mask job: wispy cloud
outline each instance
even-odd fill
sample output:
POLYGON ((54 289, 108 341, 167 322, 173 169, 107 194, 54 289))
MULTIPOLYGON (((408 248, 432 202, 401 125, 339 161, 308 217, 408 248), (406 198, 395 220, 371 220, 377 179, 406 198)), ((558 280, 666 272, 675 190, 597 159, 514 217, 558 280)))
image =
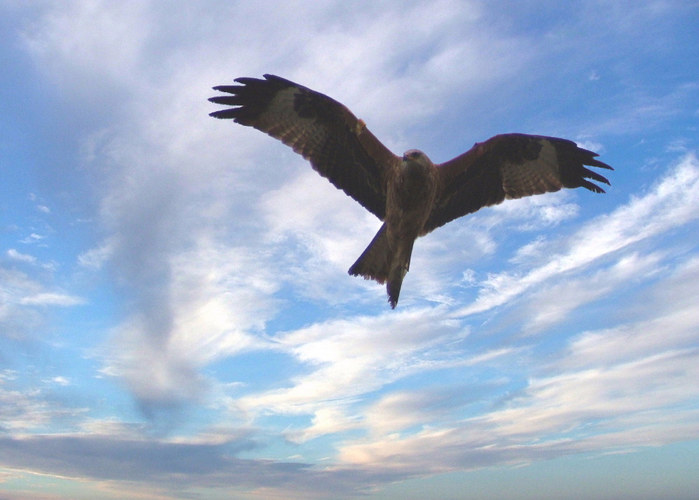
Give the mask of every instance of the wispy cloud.
MULTIPOLYGON (((656 304, 653 309, 635 308, 632 320, 604 330, 582 331, 572 337, 550 363, 529 366, 531 376, 524 388, 503 401, 495 408, 477 417, 445 420, 438 427, 424 426, 429 421, 430 403, 411 405, 409 401, 428 401, 435 397, 426 393, 388 396, 366 414, 400 408, 394 417, 405 433, 369 435, 344 444, 339 456, 348 463, 382 467, 390 461, 390 468, 412 473, 428 465, 435 472, 493 464, 522 464, 548 457, 588 451, 632 450, 640 446, 654 446, 679 440, 696 439, 699 433, 694 406, 699 397, 695 381, 698 356, 696 329, 699 319, 690 289, 697 278, 697 258, 689 256, 675 263, 671 272, 665 271, 659 281, 649 276, 653 286, 645 292, 643 300, 656 304), (409 430, 410 424, 418 424, 416 429, 409 430)), ((645 266, 652 269, 657 260, 651 255, 645 266)), ((387 412, 377 422, 391 422, 387 412)))
POLYGON ((66 307, 77 306, 85 303, 85 299, 81 297, 55 290, 51 290, 49 286, 25 273, 16 269, 6 268, 0 265, 0 335, 13 338, 23 338, 27 335, 31 335, 34 330, 42 321, 43 316, 37 308, 44 307, 66 307))
POLYGON ((435 311, 422 311, 418 310, 391 315, 383 314, 377 317, 364 317, 351 320, 339 320, 315 324, 310 327, 276 336, 273 341, 280 348, 311 368, 309 373, 295 378, 289 388, 275 390, 252 396, 241 397, 240 403, 244 408, 289 413, 306 413, 318 405, 331 400, 348 399, 376 389, 416 370, 435 368, 444 361, 435 355, 443 349, 442 344, 455 340, 461 335, 458 323, 443 318, 435 311))
MULTIPOLYGON (((66 422, 68 427, 75 421, 79 421, 86 412, 85 408, 75 407, 56 401, 43 387, 34 386, 28 389, 24 385, 24 380, 19 377, 16 371, 5 369, 0 372, 0 428, 5 434, 24 435, 36 432, 45 432, 57 425, 62 428, 66 422)), ((62 385, 68 381, 60 376, 48 383, 62 385)))
POLYGON ((556 276, 580 272, 598 261, 621 250, 685 224, 697 217, 699 200, 696 193, 699 186, 699 161, 691 154, 684 157, 680 163, 646 195, 632 198, 629 203, 608 214, 591 221, 562 242, 557 242, 546 255, 545 263, 521 273, 500 273, 491 275, 482 285, 482 290, 474 303, 456 312, 456 316, 466 316, 491 309, 509 301, 556 276))
POLYGON ((9 258, 13 260, 28 263, 35 263, 37 258, 31 255, 25 254, 20 252, 15 249, 9 249, 6 253, 9 258))
POLYGON ((79 305, 84 303, 84 299, 66 294, 45 292, 29 296, 23 297, 18 302, 23 305, 46 305, 69 306, 79 305))
POLYGON ((172 258, 170 266, 175 276, 162 295, 161 311, 152 308, 131 317, 116 328, 105 355, 104 373, 124 379, 146 410, 151 407, 176 405, 200 400, 210 383, 197 371, 213 361, 266 345, 252 334, 262 329, 267 321, 274 313, 274 300, 270 298, 276 287, 272 273, 261 264, 256 256, 240 249, 211 246, 206 245, 172 258))

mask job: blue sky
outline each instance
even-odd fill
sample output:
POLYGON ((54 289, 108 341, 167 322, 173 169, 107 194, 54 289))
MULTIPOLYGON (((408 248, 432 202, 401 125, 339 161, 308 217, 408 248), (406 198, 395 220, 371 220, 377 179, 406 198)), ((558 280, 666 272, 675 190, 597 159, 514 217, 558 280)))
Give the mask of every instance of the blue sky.
POLYGON ((699 4, 695 1, 486 1, 280 2, 62 1, 22 2, 4 0, 1 8, 0 141, 0 495, 2 499, 173 498, 366 498, 370 499, 689 498, 698 490, 699 430, 699 160, 697 156, 699 116, 699 4), (417 241, 397 310, 389 309, 381 286, 346 273, 381 223, 318 175, 299 156, 258 131, 210 118, 212 86, 263 73, 279 74, 345 102, 395 153, 418 147, 439 163, 500 132, 520 132, 565 137, 596 151, 615 168, 607 195, 571 190, 509 202, 458 220, 417 241))

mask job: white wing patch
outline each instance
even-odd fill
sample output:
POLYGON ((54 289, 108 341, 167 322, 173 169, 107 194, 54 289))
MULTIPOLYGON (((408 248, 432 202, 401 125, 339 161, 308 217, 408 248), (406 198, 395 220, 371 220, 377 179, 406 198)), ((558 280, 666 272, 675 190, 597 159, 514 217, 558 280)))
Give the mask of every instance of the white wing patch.
POLYGON ((312 118, 301 118, 295 109, 295 96, 298 91, 298 88, 291 87, 278 92, 270 102, 266 111, 259 116, 257 126, 266 130, 270 136, 277 138, 292 148, 296 153, 301 154, 304 158, 309 159, 310 152, 318 148, 326 138, 327 131, 312 118))
POLYGON ((550 141, 541 138, 540 142, 542 147, 536 159, 517 164, 509 163, 504 164, 501 168, 503 187, 506 199, 514 199, 536 194, 561 190, 562 186, 556 149, 550 141))

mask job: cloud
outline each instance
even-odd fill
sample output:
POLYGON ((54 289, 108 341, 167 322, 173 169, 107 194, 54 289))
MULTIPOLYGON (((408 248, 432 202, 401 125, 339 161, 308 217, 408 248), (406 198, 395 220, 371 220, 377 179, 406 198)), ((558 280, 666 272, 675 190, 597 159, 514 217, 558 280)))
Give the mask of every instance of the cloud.
MULTIPOLYGON (((86 409, 72 407, 53 400, 43 386, 34 385, 28 388, 24 384, 23 377, 15 370, 3 369, 0 373, 0 430, 7 435, 19 435, 40 432, 57 425, 67 425, 81 418, 86 409)), ((68 381, 61 377, 57 377, 49 383, 64 385, 68 381)))
POLYGON ((38 242, 46 238, 46 236, 33 232, 30 235, 21 240, 20 239, 20 243, 29 244, 33 244, 38 242))
POLYGON ((378 474, 360 469, 343 469, 315 468, 305 463, 240 458, 236 455, 254 450, 257 446, 253 436, 241 432, 223 441, 187 441, 147 440, 136 437, 102 435, 98 434, 46 435, 27 436, 22 438, 0 437, 0 463, 39 474, 78 480, 82 483, 98 483, 109 492, 131 495, 138 495, 146 486, 148 497, 177 497, 201 494, 226 495, 234 494, 236 498, 282 497, 287 498, 326 498, 329 491, 340 497, 348 497, 367 492, 376 485, 393 479, 389 474, 378 474))
POLYGON ((104 370, 106 374, 123 378, 145 409, 199 401, 206 395, 209 383, 197 370, 216 360, 266 345, 251 333, 262 329, 273 313, 273 301, 267 298, 276 288, 272 273, 263 267, 255 256, 246 250, 221 247, 204 243, 201 247, 171 258, 170 269, 176 277, 169 283, 167 293, 163 295, 161 318, 152 307, 143 313, 134 315, 116 328, 105 355, 106 364, 104 370))
POLYGON ((26 254, 20 252, 14 249, 8 249, 6 253, 10 259, 22 262, 31 264, 36 262, 36 257, 26 254))
POLYGON ((289 474, 300 467, 296 464, 276 464, 267 462, 235 459, 235 454, 255 447, 254 442, 244 435, 221 443, 194 443, 157 441, 95 434, 89 435, 39 435, 20 438, 0 437, 0 461, 13 463, 17 467, 28 468, 41 473, 83 479, 148 483, 165 491, 184 487, 192 488, 202 484, 223 486, 227 484, 264 482, 265 472, 269 474, 268 481, 274 483, 275 470, 282 474, 289 474))
POLYGON ((44 314, 41 308, 56 306, 57 307, 69 307, 76 306, 86 303, 84 298, 54 290, 50 290, 46 284, 21 271, 0 266, 0 330, 3 336, 16 339, 31 337, 38 327, 43 322, 44 314))
MULTIPOLYGON (((697 351, 693 349, 652 355, 603 369, 587 369, 534 379, 520 395, 507 403, 505 408, 444 426, 422 427, 416 432, 402 434, 385 434, 347 442, 341 447, 339 457, 343 462, 366 467, 370 466, 402 471, 407 474, 434 473, 499 465, 525 464, 534 461, 577 453, 595 451, 632 450, 640 446, 654 446, 682 440, 696 439, 699 434, 696 411, 690 408, 698 395, 691 382, 696 375, 697 351)), ((400 422, 425 422, 424 411, 401 412, 400 422)))
POLYGON ((246 408, 290 413, 305 412, 319 402, 352 397, 375 389, 419 366, 424 369, 431 361, 427 356, 447 338, 460 334, 458 323, 441 318, 437 311, 428 312, 423 310, 346 320, 333 320, 275 336, 273 340, 277 347, 311 368, 310 372, 293 380, 291 387, 272 391, 254 396, 241 398, 240 404, 246 408))
POLYGON ((634 308, 631 312, 634 317, 642 316, 642 320, 595 332, 586 332, 581 335, 571 344, 569 356, 562 362, 564 368, 579 368, 587 366, 605 366, 642 356, 648 356, 662 352, 670 347, 681 350, 691 348, 696 340, 695 328, 699 321, 699 314, 695 311, 692 294, 688 293, 699 276, 699 259, 692 257, 680 262, 670 271, 666 268, 663 273, 663 279, 642 297, 642 302, 651 301, 655 306, 651 316, 647 310, 634 308))
MULTIPOLYGON (((697 327, 699 319, 690 289, 697 278, 697 258, 690 254, 674 262, 671 271, 665 269, 658 281, 649 276, 652 285, 643 292, 630 320, 601 330, 580 331, 569 336, 561 349, 550 352, 542 339, 538 339, 529 360, 524 362, 526 379, 522 388, 496 399, 497 391, 489 391, 493 406, 473 417, 457 403, 435 407, 441 411, 447 409, 451 418, 440 417, 436 424, 429 421, 435 416, 434 401, 441 402, 439 392, 394 393, 386 396, 365 413, 376 429, 395 419, 397 432, 377 432, 345 442, 339 451, 339 460, 355 466, 384 468, 410 475, 422 470, 434 473, 483 467, 491 465, 513 465, 584 452, 602 453, 634 450, 643 447, 696 439, 699 435, 695 405, 699 395, 695 381, 699 357, 697 346, 697 327), (654 308, 639 307, 644 303, 654 303, 654 308)), ((656 258, 652 255, 644 265, 652 268, 656 258)), ((511 386, 505 383, 500 390, 511 386)))
POLYGON ((482 389, 475 385, 448 388, 432 387, 426 391, 395 391, 384 395, 365 410, 362 425, 370 435, 375 437, 379 436, 396 435, 400 433, 411 433, 411 428, 422 429, 437 426, 444 427, 447 421, 454 419, 460 410, 469 403, 473 403, 482 393, 482 389))
POLYGON ((608 214, 591 221, 561 242, 557 242, 559 248, 552 246, 545 259, 539 266, 526 271, 522 274, 505 272, 491 275, 482 285, 481 292, 474 303, 457 311, 456 316, 465 316, 486 311, 502 305, 539 286, 555 276, 581 272, 604 258, 612 256, 617 252, 681 226, 695 219, 699 205, 699 199, 696 194, 699 187, 699 162, 694 155, 688 154, 644 196, 632 198, 629 203, 608 214))
POLYGON ((86 302, 82 298, 60 293, 41 293, 21 298, 19 302, 22 305, 40 305, 38 306, 46 305, 69 306, 73 306, 83 304, 86 302))
MULTIPOLYGON (((25 35, 27 47, 44 72, 68 91, 61 95, 80 110, 117 110, 88 134, 83 150, 85 166, 95 173, 97 194, 102 200, 97 218, 104 242, 80 255, 77 261, 88 270, 103 269, 116 285, 115 296, 124 298, 126 315, 112 330, 111 341, 103 348, 104 373, 122 378, 144 409, 200 400, 209 384, 198 371, 209 362, 247 348, 256 342, 250 332, 259 331, 276 312, 272 295, 277 286, 269 264, 256 245, 244 246, 248 237, 244 219, 232 210, 245 214, 255 193, 245 193, 253 169, 235 169, 221 152, 230 146, 222 139, 211 149, 211 139, 226 130, 207 116, 210 110, 206 99, 222 65, 213 51, 192 66, 192 53, 198 41, 187 37, 183 54, 176 47, 162 64, 143 64, 155 57, 159 44, 166 43, 189 19, 171 10, 166 23, 154 22, 154 16, 163 14, 155 4, 122 4, 92 3, 74 3, 67 9, 47 9, 25 35)), ((25 298, 27 304, 68 302, 71 297, 45 294, 25 298)))
POLYGON ((63 90, 82 97, 94 95, 99 85, 125 84, 134 83, 130 80, 138 74, 138 66, 145 42, 151 31, 147 26, 147 4, 129 1, 117 6, 111 6, 108 1, 92 2, 74 2, 61 8, 49 8, 43 11, 34 24, 30 25, 24 33, 25 46, 48 75, 62 86, 63 90))
POLYGON ((79 265, 92 270, 98 270, 109 260, 112 255, 113 250, 112 246, 108 241, 99 246, 88 250, 80 254, 77 260, 79 265))
MULTIPOLYGON (((375 399, 378 393, 411 376, 462 370, 477 366, 497 366, 516 355, 517 348, 483 348, 467 341, 469 331, 457 322, 445 318, 443 307, 345 320, 334 320, 275 336, 273 340, 277 348, 302 364, 301 373, 286 381, 280 381, 284 387, 243 395, 236 400, 240 408, 254 416, 275 415, 311 415, 309 425, 286 428, 284 436, 291 441, 301 443, 326 435, 365 429, 399 431, 402 425, 400 418, 380 419, 395 403, 391 396, 383 396, 367 409, 367 402, 375 399)), ((465 398, 437 387, 429 399, 436 412, 442 399, 445 408, 465 398)), ((409 417, 406 411, 406 418, 416 422, 420 416, 409 417)))
POLYGON ((570 313, 584 305, 595 301, 616 292, 627 283, 635 281, 641 274, 647 279, 661 271, 657 268, 662 265, 662 256, 653 254, 642 256, 635 253, 623 256, 607 267, 588 275, 568 279, 559 283, 554 283, 539 290, 534 291, 523 299, 522 311, 518 313, 525 319, 522 328, 522 332, 527 334, 536 332, 551 327, 564 321, 569 318, 570 313))

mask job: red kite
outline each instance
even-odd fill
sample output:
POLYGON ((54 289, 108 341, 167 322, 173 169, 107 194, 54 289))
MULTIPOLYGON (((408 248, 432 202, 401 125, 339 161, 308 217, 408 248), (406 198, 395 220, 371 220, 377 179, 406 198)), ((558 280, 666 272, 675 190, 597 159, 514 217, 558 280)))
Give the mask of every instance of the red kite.
POLYGON ((568 188, 582 187, 599 194, 604 189, 586 179, 608 184, 609 180, 584 165, 609 169, 613 168, 596 159, 597 154, 578 147, 574 142, 558 138, 520 134, 501 134, 480 143, 458 157, 436 166, 422 151, 412 149, 399 157, 386 148, 347 107, 327 96, 275 75, 264 75, 265 79, 239 78, 235 80, 239 85, 218 86, 213 89, 228 94, 209 98, 211 102, 234 107, 210 113, 215 118, 228 119, 258 129, 281 141, 308 160, 316 171, 383 221, 383 225, 367 248, 349 270, 349 274, 387 284, 388 301, 395 309, 404 277, 408 270, 414 242, 417 238, 457 218, 503 201, 568 188))

